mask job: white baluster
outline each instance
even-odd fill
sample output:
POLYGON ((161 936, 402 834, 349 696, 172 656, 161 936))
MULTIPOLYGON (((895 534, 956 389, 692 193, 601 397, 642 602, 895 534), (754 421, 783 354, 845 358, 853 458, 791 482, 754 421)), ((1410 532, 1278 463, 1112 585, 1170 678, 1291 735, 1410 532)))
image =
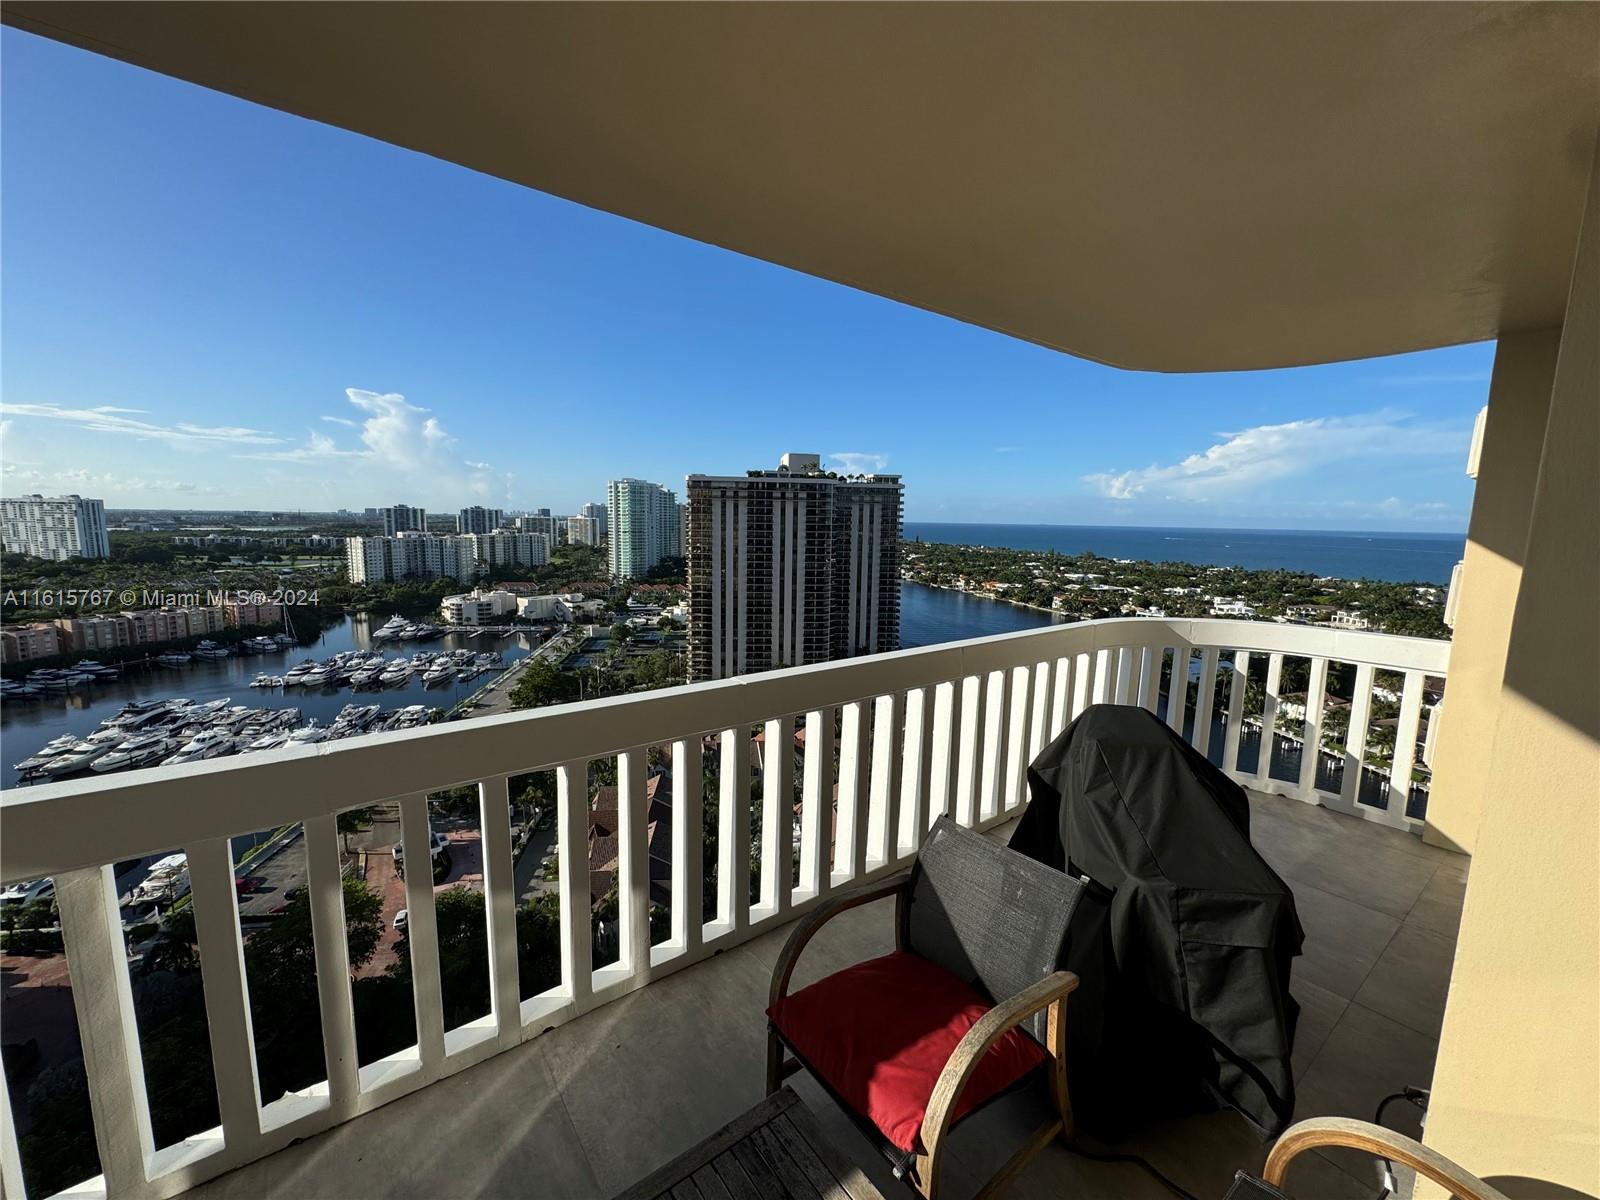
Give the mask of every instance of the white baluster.
POLYGON ((1062 733, 1072 718, 1072 668, 1074 659, 1071 655, 1056 659, 1055 665, 1048 740, 1052 741, 1062 733))
POLYGON ((1000 669, 987 675, 988 701, 986 706, 987 726, 985 733, 985 751, 983 781, 979 814, 980 820, 988 820, 1002 811, 1005 805, 1004 791, 1006 783, 1007 735, 1010 721, 1009 672, 1000 669))
POLYGON ((1283 657, 1281 653, 1272 653, 1269 657, 1261 727, 1260 749, 1255 777, 1259 784, 1265 785, 1270 782, 1271 759, 1274 746, 1274 733, 1281 683, 1283 657))
POLYGON ((1167 725, 1181 737, 1187 708, 1187 685, 1189 680, 1190 648, 1185 644, 1177 644, 1172 649, 1172 654, 1166 720, 1167 725))
POLYGON ((335 1122, 354 1116, 359 1105, 359 1062, 354 1023, 344 899, 336 819, 332 814, 308 818, 304 824, 307 877, 325 1059, 328 1073, 330 1116, 335 1122))
POLYGON ((1022 666, 1006 672, 1011 692, 1011 718, 1007 742, 1007 763, 1006 782, 1003 804, 1004 810, 1009 811, 1026 802, 1026 769, 1031 756, 1028 752, 1029 729, 1033 704, 1033 677, 1031 669, 1022 666))
POLYGON ((1137 646, 1123 646, 1116 651, 1116 680, 1112 695, 1113 702, 1120 705, 1129 703, 1129 698, 1135 687, 1140 667, 1142 648, 1137 646))
POLYGON ((1232 668, 1230 672, 1223 768, 1230 776, 1239 777, 1239 750, 1242 737, 1242 726, 1247 699, 1250 652, 1237 649, 1234 653, 1232 668))
POLYGON ((869 862, 875 866, 898 862, 901 853, 899 833, 905 746, 905 694, 897 692, 877 699, 873 739, 874 761, 871 815, 872 842, 869 851, 869 862))
POLYGON ((902 842, 912 854, 920 848, 929 823, 930 791, 933 764, 935 688, 925 687, 908 693, 907 730, 908 761, 906 765, 902 828, 902 842))
POLYGON ((638 747, 618 754, 619 809, 618 908, 620 953, 630 975, 648 979, 652 962, 650 919, 651 898, 647 836, 648 825, 647 747, 638 747))
POLYGON ((836 814, 834 873, 837 882, 859 878, 865 872, 867 811, 871 785, 871 756, 868 702, 856 701, 843 706, 841 720, 839 798, 836 814))
POLYGON ((1365 760, 1365 749, 1371 710, 1373 675, 1372 665, 1363 663, 1357 665, 1353 689, 1340 794, 1341 805, 1351 811, 1358 811, 1361 781, 1365 760))
POLYGON ((522 1039, 520 992, 516 919, 517 900, 510 820, 510 778, 502 775, 483 781, 479 786, 482 867, 484 875, 486 922, 489 949, 491 1012, 497 1031, 497 1040, 502 1049, 515 1045, 522 1039))
POLYGON ((1218 649, 1214 646, 1207 646, 1202 650, 1200 675, 1198 683, 1196 711, 1192 743, 1197 752, 1204 756, 1208 753, 1212 726, 1218 664, 1218 649))
POLYGON ((737 934, 749 925, 750 815, 751 801, 748 728, 741 727, 723 731, 720 737, 718 838, 718 922, 730 932, 737 934))
POLYGON ((1403 828, 1408 824, 1407 809, 1419 731, 1424 675, 1418 671, 1406 671, 1404 679, 1390 778, 1391 782, 1386 808, 1391 823, 1403 828))
MULTIPOLYGON (((419 1056, 425 1081, 432 1082, 442 1071, 444 1052, 443 1010, 433 886, 431 828, 426 794, 405 796, 400 802, 401 827, 408 915, 406 936, 409 947, 411 973, 414 987, 419 1056)), ((563 883, 567 866, 562 859, 563 883)))
MULTIPOLYGON (((72 998, 77 1018, 96 1142, 109 1196, 133 1192, 143 1186, 153 1142, 125 944, 111 866, 55 874, 57 907, 65 945, 72 998)), ((19 1160, 14 1145, 6 1146, 8 1195, 22 1196, 19 1160)))
POLYGON ((1051 739, 1049 729, 1054 698, 1054 678, 1055 660, 1051 659, 1037 664, 1031 669, 1034 675, 1034 700, 1029 742, 1028 760, 1031 764, 1051 739))
MULTIPOLYGON (((21 1163, 21 1153, 10 1103, 8 1087, 0 1086, 0 1200, 25 1200, 21 1163)), ((142 1162, 142 1147, 139 1156, 135 1159, 135 1163, 142 1162)), ((93 1097, 91 1084, 91 1111, 93 1111, 93 1097)))
POLYGON ((1095 652, 1095 661, 1092 685, 1093 703, 1110 703, 1115 681, 1115 665, 1113 661, 1114 649, 1103 648, 1095 652))
POLYGON ((961 692, 961 720, 959 726, 959 760, 957 768, 957 787, 954 810, 955 820, 964 827, 970 827, 977 822, 981 803, 982 778, 985 736, 985 710, 987 702, 987 676, 968 676, 957 682, 961 692))
POLYGON ((801 858, 795 898, 796 902, 825 895, 831 885, 831 852, 834 775, 833 755, 835 720, 835 709, 828 709, 807 713, 805 720, 806 737, 801 819, 801 858))
POLYGON ((793 717, 785 716, 766 721, 763 763, 763 798, 761 895, 763 916, 773 915, 780 919, 790 910, 792 899, 793 795, 793 717))
POLYGON ((231 1156, 252 1157, 261 1137, 259 1090, 243 958, 232 850, 228 838, 200 840, 185 847, 186 851, 216 1089, 225 1142, 231 1156))
POLYGON ((1158 711, 1159 699, 1159 679, 1162 666, 1162 649, 1158 646, 1142 647, 1142 658, 1138 689, 1138 704, 1153 714, 1158 711))
POLYGON ((1074 656, 1072 702, 1071 716, 1075 720, 1093 701, 1096 656, 1091 653, 1080 653, 1074 656))
POLYGON ((1303 734, 1301 765, 1298 780, 1298 793, 1301 799, 1315 800, 1317 792, 1316 779, 1321 751, 1321 734, 1328 667, 1328 660, 1319 657, 1310 660, 1306 700, 1306 716, 1303 734))
POLYGON ((702 739, 698 735, 673 742, 672 890, 671 900, 672 947, 692 956, 698 952, 703 936, 703 806, 704 784, 702 739))

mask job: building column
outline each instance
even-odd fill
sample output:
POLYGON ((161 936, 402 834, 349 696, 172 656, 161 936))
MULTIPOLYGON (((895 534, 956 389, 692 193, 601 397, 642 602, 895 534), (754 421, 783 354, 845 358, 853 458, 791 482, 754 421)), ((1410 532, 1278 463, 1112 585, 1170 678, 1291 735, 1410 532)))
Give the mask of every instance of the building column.
POLYGON ((1597 145, 1549 406, 1547 425, 1481 794, 1482 802, 1430 1101, 1426 1142, 1512 1196, 1600 1197, 1600 772, 1600 401, 1600 149, 1597 145))
POLYGON ((1458 590, 1447 687, 1435 752, 1424 840, 1470 854, 1473 850, 1482 809, 1487 770, 1515 604, 1521 580, 1561 332, 1558 328, 1503 335, 1497 346, 1465 555, 1456 583, 1458 590))

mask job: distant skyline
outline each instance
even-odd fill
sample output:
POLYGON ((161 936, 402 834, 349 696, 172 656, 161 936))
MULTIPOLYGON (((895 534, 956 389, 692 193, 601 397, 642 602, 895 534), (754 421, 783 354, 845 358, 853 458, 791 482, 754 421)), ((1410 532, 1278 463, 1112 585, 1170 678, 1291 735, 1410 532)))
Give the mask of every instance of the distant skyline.
POLYGON ((356 509, 404 502, 447 513, 472 504, 569 512, 604 498, 607 480, 633 475, 682 492, 684 475, 773 466, 784 451, 818 452, 836 470, 891 470, 906 478, 906 521, 1456 532, 1466 529, 1473 488, 1463 469, 1473 418, 1487 396, 1493 344, 1292 370, 1173 377, 1105 367, 653 229, 392 146, 271 110, 6 28, 0 34, 5 203, 0 213, 0 491, 78 492, 119 508, 356 509))

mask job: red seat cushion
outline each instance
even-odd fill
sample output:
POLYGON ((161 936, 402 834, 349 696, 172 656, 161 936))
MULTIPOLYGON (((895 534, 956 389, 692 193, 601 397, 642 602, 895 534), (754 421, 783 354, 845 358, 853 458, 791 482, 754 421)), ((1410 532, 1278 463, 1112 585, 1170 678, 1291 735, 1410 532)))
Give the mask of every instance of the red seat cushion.
MULTIPOLYGON (((992 1006, 969 985, 932 962, 907 952, 897 952, 847 968, 781 1000, 767 1014, 789 1044, 852 1109, 868 1117, 890 1143, 904 1151, 918 1150, 920 1128, 938 1078, 956 1045, 992 1006)), ((1008 1087, 1044 1061, 1045 1053, 1029 1036, 1013 1028, 988 1051, 959 1097, 952 1117, 956 1120, 1008 1087)))

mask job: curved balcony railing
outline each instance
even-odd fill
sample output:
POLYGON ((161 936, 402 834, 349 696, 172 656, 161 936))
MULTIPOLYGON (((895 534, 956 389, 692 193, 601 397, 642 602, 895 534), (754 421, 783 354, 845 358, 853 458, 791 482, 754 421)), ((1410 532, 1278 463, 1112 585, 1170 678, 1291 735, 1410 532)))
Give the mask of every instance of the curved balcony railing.
MULTIPOLYGON (((837 890, 902 868, 939 814, 982 829, 1010 819, 1026 800, 1026 762, 1091 702, 1146 705, 1241 782, 1403 828, 1417 828, 1426 802, 1423 719, 1445 678, 1449 643, 1289 625, 1221 620, 1126 619, 1089 622, 285 751, 6 792, 0 881, 53 876, 103 1174, 72 1194, 164 1197, 386 1103, 787 920, 837 890), (338 814, 385 802, 398 804, 402 852, 413 863, 430 858, 429 795, 466 786, 478 792, 490 1000, 487 1016, 446 1029, 432 879, 415 869, 404 880, 416 1044, 360 1066, 346 937, 338 814), (113 864, 176 848, 185 851, 220 1127, 158 1148, 152 1131, 113 864), (261 1104, 232 839, 243 831, 302 828, 326 1080, 261 1104), (525 999, 520 985, 510 780, 541 770, 555 773, 560 945, 560 982, 525 999), (590 764, 615 764, 615 914, 597 920, 590 857, 590 764), (649 761, 670 761, 670 837, 649 824, 649 761), (717 804, 713 859, 701 827, 708 794, 717 804), (596 937, 607 941, 606 964, 594 967, 596 937)), ((10 1110, 0 1115, 4 1195, 24 1195, 10 1110)))

